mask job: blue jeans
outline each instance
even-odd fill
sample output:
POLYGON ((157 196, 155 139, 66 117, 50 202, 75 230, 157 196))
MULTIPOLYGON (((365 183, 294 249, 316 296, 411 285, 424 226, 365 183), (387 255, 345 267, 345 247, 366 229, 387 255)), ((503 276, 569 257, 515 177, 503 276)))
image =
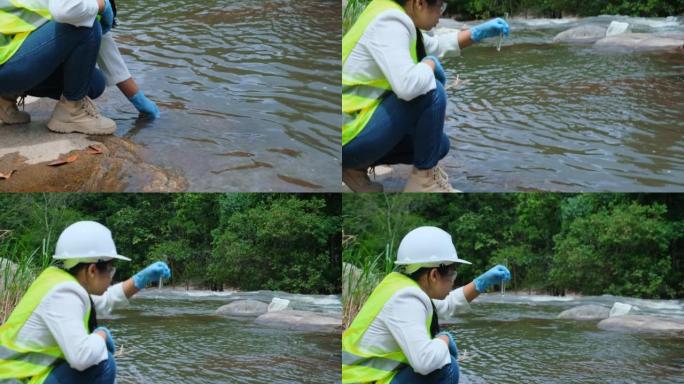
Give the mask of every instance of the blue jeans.
POLYGON ((408 102, 400 99, 393 93, 388 94, 382 101, 361 133, 350 142, 343 146, 343 168, 363 169, 372 166, 386 164, 411 164, 420 169, 432 169, 440 160, 446 156, 450 148, 449 139, 444 132, 444 122, 446 107, 446 93, 442 84, 437 81, 437 88, 408 102))
POLYGON ((95 68, 102 34, 100 23, 96 20, 91 28, 74 26, 50 21, 30 34, 15 54, 6 62, 0 66, 0 95, 28 95, 58 99, 63 94, 66 99, 74 101, 82 99, 87 95, 94 99, 103 93, 105 86, 105 80, 100 70, 95 68))
POLYGON ((113 355, 109 352, 108 359, 83 371, 78 371, 70 367, 68 363, 64 361, 53 369, 43 384, 67 384, 78 383, 101 384, 114 384, 116 376, 116 363, 113 355))
POLYGON ((393 384, 457 384, 459 381, 460 371, 457 359, 458 357, 458 353, 456 345, 452 338, 450 337, 449 349, 451 356, 451 363, 438 370, 432 372, 427 375, 422 375, 415 372, 412 367, 407 365, 397 373, 390 383, 393 384))

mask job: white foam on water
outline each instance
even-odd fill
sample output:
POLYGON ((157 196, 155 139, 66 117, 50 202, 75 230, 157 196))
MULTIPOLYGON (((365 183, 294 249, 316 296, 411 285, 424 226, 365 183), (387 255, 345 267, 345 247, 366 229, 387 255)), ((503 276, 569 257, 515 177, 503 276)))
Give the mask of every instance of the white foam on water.
POLYGON ((221 292, 217 291, 185 291, 185 295, 191 297, 224 297, 231 296, 237 292, 235 291, 225 291, 221 292))
POLYGON ((542 295, 538 296, 518 296, 518 297, 534 302, 567 302, 576 300, 576 298, 575 297, 565 296, 551 296, 542 295))
POLYGON ((521 24, 530 27, 542 28, 546 27, 550 28, 574 23, 578 22, 581 19, 575 18, 566 18, 562 19, 511 19, 516 24, 521 24))

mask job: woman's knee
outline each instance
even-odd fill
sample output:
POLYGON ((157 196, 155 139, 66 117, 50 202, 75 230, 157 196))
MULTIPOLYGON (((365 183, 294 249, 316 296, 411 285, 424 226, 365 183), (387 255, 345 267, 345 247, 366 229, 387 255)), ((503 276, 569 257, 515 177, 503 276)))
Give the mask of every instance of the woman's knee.
POLYGON ((102 36, 102 29, 99 20, 96 19, 91 27, 78 27, 68 24, 57 23, 55 26, 58 32, 58 35, 65 36, 71 36, 77 40, 83 42, 93 43, 97 43, 98 47, 102 36))

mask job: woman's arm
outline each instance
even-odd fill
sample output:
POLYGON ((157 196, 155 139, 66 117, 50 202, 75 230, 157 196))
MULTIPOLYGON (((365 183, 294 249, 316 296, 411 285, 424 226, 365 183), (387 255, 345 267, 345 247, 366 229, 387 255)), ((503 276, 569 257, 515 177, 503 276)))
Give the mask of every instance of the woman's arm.
POLYGON ((49 0, 48 8, 55 22, 66 24, 70 24, 79 27, 91 27, 93 24, 97 15, 104 9, 104 0, 49 0))

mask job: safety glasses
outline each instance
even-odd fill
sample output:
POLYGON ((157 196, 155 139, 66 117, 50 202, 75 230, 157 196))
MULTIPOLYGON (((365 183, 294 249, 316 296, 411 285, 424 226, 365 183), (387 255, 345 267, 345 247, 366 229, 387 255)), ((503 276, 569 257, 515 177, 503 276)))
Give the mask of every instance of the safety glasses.
POLYGON ((117 269, 115 268, 117 267, 113 267, 106 272, 109 273, 110 280, 111 278, 112 280, 115 274, 117 269))

